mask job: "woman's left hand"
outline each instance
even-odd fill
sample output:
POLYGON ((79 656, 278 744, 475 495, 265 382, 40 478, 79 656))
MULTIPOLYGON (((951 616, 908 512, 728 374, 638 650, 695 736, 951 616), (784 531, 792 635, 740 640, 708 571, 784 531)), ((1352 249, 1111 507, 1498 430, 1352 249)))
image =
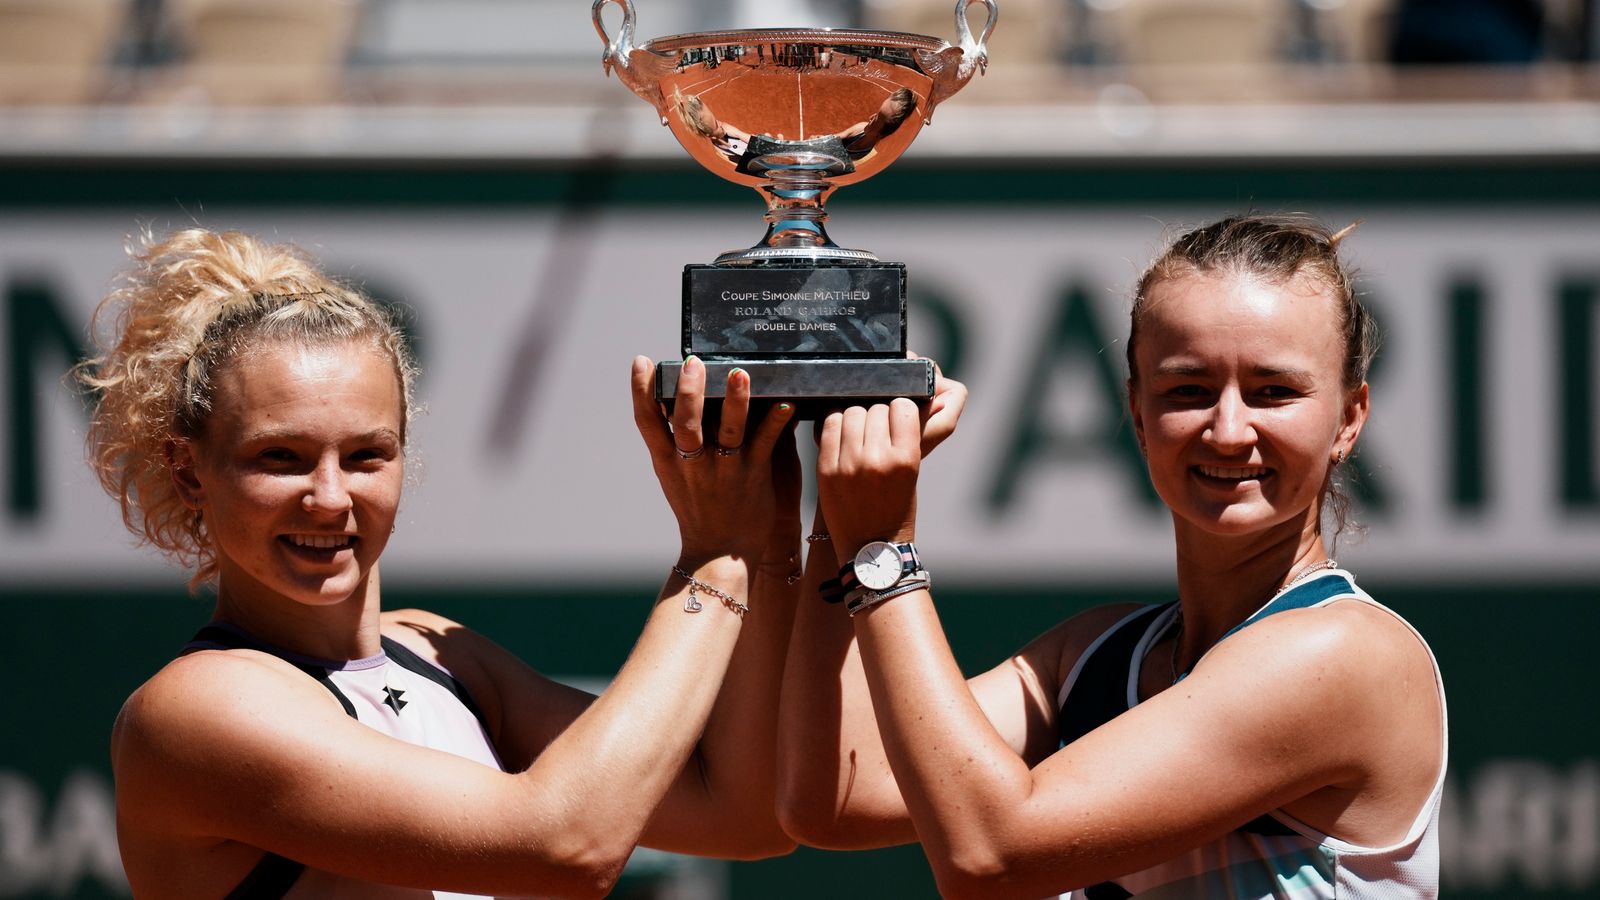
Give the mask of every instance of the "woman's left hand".
POLYGON ((922 426, 919 407, 910 399, 898 398, 887 404, 875 404, 869 408, 855 406, 829 414, 823 421, 817 462, 819 502, 839 553, 851 553, 862 544, 875 540, 910 541, 914 536, 917 480, 922 456, 922 426))

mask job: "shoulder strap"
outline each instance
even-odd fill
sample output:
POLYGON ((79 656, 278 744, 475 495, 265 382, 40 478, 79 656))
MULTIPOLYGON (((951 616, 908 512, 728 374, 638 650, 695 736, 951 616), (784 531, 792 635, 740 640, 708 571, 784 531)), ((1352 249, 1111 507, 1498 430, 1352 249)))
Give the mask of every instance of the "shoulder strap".
POLYGON ((1259 611, 1225 633, 1218 643, 1247 627, 1269 616, 1280 612, 1311 607, 1335 597, 1356 594, 1357 590, 1348 575, 1338 572, 1329 572, 1298 585, 1275 598, 1259 611))
POLYGON ((381 637, 381 646, 391 662, 438 684, 450 692, 479 722, 486 734, 490 732, 486 719, 466 688, 455 677, 436 665, 422 658, 402 644, 388 637, 381 637))
POLYGON ((1077 674, 1069 692, 1062 700, 1058 718, 1061 747, 1065 746, 1127 711, 1127 682, 1134 652, 1151 623, 1172 604, 1151 607, 1122 620, 1086 651, 1086 656, 1077 666, 1077 674))
MULTIPOLYGON (((1213 648, 1245 628, 1271 615, 1285 611, 1312 607, 1332 598, 1360 594, 1347 574, 1337 572, 1329 572, 1295 587, 1274 598, 1260 610, 1228 631, 1214 644, 1213 648)), ((1186 679, 1193 670, 1193 666, 1178 675, 1179 682, 1186 679)))

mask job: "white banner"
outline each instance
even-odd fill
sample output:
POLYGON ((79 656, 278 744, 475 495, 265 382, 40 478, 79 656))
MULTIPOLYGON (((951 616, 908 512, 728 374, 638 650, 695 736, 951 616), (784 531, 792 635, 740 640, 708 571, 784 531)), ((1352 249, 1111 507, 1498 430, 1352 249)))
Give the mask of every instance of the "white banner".
MULTIPOLYGON (((676 534, 629 416, 628 369, 632 354, 677 355, 680 269, 760 235, 759 204, 749 207, 687 214, 630 208, 564 216, 556 212, 416 209, 204 211, 207 227, 235 227, 312 247, 331 268, 414 307, 426 373, 422 391, 430 411, 416 425, 415 477, 383 566, 390 578, 459 582, 653 580, 674 557, 676 534)), ((1350 244, 1387 334, 1360 458, 1373 474, 1377 500, 1363 515, 1371 534, 1337 550, 1352 568, 1393 580, 1600 578, 1600 352, 1600 213, 1465 208, 1445 210, 1319 210, 1333 223, 1367 217, 1350 244)), ((1119 397, 1128 288, 1173 226, 1212 218, 1218 210, 1113 208, 1056 212, 1005 208, 858 208, 835 209, 834 237, 910 265, 913 348, 950 355, 973 396, 958 434, 925 471, 918 539, 945 581, 1084 582, 1169 579, 1170 526, 1128 453, 1119 397)), ((0 417, 0 583, 172 579, 164 563, 134 546, 82 462, 83 413, 59 383, 67 363, 60 329, 81 337, 91 309, 125 261, 120 249, 137 211, 9 214, 0 218, 0 417)))

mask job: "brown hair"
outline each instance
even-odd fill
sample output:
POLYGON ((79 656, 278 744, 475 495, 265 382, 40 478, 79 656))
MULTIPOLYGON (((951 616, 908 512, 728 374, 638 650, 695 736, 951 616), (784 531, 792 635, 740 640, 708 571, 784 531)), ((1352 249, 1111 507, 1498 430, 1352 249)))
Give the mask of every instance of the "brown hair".
MULTIPOLYGON (((1313 217, 1302 214, 1246 214, 1227 218, 1183 233, 1148 267, 1138 281, 1130 315, 1130 332, 1126 347, 1130 391, 1138 380, 1135 351, 1140 326, 1148 310, 1149 296, 1158 284, 1190 273, 1231 272, 1281 285, 1301 275, 1316 279, 1329 293, 1335 304, 1343 350, 1342 385, 1352 391, 1365 383, 1380 342, 1376 323, 1354 288, 1355 275, 1337 255, 1342 242, 1360 223, 1355 222, 1335 232, 1313 217)), ((1326 491, 1338 533, 1348 524, 1349 497, 1335 481, 1330 469, 1326 491)))
POLYGON ((89 460, 104 489, 119 501, 124 522, 131 532, 196 572, 192 585, 214 576, 216 564, 201 513, 184 505, 171 481, 170 444, 200 438, 213 407, 217 375, 241 356, 272 341, 303 346, 350 342, 367 344, 391 360, 402 395, 402 439, 413 410, 416 365, 397 322, 376 302, 325 275, 307 255, 290 245, 265 243, 240 232, 217 233, 197 228, 177 232, 158 241, 147 232, 129 249, 135 265, 97 308, 91 326, 98 340, 109 322, 110 336, 98 342, 100 354, 76 367, 77 380, 97 394, 87 436, 89 460))

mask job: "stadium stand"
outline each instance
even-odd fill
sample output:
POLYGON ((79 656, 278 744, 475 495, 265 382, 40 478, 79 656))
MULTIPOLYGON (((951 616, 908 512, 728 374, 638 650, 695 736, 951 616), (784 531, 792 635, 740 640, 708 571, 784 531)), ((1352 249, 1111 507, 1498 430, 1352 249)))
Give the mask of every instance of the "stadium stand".
POLYGON ((327 102, 339 98, 341 82, 361 6, 358 0, 169 0, 166 7, 186 56, 176 77, 181 84, 202 90, 211 101, 221 103, 268 104, 327 102))
POLYGON ((104 88, 107 64, 128 6, 127 0, 0 0, 0 104, 75 104, 97 99, 104 88))

